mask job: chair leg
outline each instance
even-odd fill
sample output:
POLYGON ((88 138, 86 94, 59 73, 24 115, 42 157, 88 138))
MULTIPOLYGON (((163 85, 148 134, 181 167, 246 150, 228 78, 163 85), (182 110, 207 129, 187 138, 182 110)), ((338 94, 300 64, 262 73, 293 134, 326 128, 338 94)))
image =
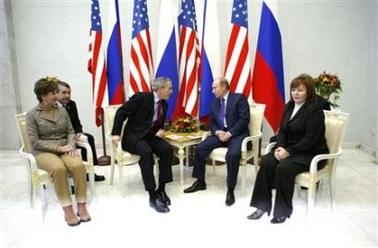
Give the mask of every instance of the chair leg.
MULTIPOLYGON (((111 159, 111 164, 110 168, 111 166, 110 177, 110 185, 113 185, 114 178, 115 162, 115 158, 114 154, 112 154, 111 159)), ((118 164, 118 161, 117 162, 118 164)))
POLYGON ((316 185, 317 179, 315 174, 311 173, 310 172, 309 178, 308 193, 307 191, 308 196, 307 205, 307 215, 311 212, 314 206, 315 195, 316 191, 316 185))
POLYGON ((316 191, 316 184, 314 184, 310 183, 308 190, 307 208, 307 214, 309 214, 312 210, 314 206, 315 195, 316 191))
POLYGON ((35 200, 36 196, 35 193, 35 189, 32 181, 30 181, 29 184, 29 193, 30 203, 30 207, 33 208, 35 207, 35 200))
POLYGON ((91 195, 91 199, 92 201, 95 197, 95 178, 94 180, 95 175, 94 171, 91 171, 89 175, 90 178, 89 179, 90 187, 91 195))
POLYGON ((334 213, 335 210, 334 194, 335 190, 335 185, 333 181, 333 177, 331 177, 330 179, 329 177, 329 182, 330 194, 330 198, 331 208, 334 213))
POLYGON ((118 172, 119 182, 122 183, 123 183, 123 168, 122 164, 119 164, 118 167, 118 172))
POLYGON ((32 196, 31 194, 32 204, 33 208, 34 208, 39 212, 40 212, 42 219, 42 223, 44 223, 45 219, 46 210, 47 206, 47 202, 44 187, 45 189, 45 185, 32 185, 32 196))

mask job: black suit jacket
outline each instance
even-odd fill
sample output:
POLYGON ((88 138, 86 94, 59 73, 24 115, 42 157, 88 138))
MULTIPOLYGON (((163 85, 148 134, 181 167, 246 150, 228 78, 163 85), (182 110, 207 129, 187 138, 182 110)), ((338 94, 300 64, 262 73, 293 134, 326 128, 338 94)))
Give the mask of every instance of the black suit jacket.
POLYGON ((66 109, 70 118, 72 125, 74 129, 75 133, 83 133, 83 129, 81 122, 79 118, 78 112, 76 104, 73 100, 70 100, 64 108, 66 109))
POLYGON ((303 164, 309 164, 315 155, 323 153, 329 153, 329 152, 325 137, 325 116, 322 107, 317 102, 311 101, 305 103, 298 111, 290 121, 290 118, 294 109, 294 101, 289 101, 285 106, 282 122, 277 137, 277 147, 283 147, 289 152, 294 161, 303 164))
MULTIPOLYGON (((118 109, 115 116, 114 121, 112 132, 111 135, 120 135, 122 130, 123 123, 127 118, 127 121, 123 131, 122 144, 123 150, 133 153, 134 148, 136 143, 141 139, 145 137, 149 132, 152 124, 154 109, 154 94, 152 93, 139 92, 134 94, 129 100, 120 107, 118 109)), ((162 120, 158 128, 163 128, 167 110, 168 106, 167 102, 165 100, 161 100, 162 108, 162 120)))
MULTIPOLYGON (((248 126, 250 118, 250 111, 248 101, 244 95, 239 93, 235 93, 229 92, 226 104, 226 119, 228 130, 234 138, 235 137, 241 135, 245 136, 249 136, 249 130, 248 126)), ((210 125, 210 129, 213 135, 215 135, 216 130, 220 130, 220 126, 218 122, 218 118, 217 117, 221 107, 220 99, 215 99, 211 104, 211 108, 210 114, 211 120, 210 125)))

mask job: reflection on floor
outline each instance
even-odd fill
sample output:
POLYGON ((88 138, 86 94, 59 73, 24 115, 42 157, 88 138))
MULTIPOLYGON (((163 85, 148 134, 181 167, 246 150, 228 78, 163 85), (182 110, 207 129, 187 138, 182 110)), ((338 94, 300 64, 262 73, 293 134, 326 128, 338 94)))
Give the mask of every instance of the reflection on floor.
POLYGON ((106 181, 96 183, 96 195, 89 205, 92 221, 75 227, 68 227, 63 219, 63 213, 57 202, 52 188, 48 188, 44 191, 48 199, 45 219, 42 223, 42 216, 38 209, 30 208, 27 192, 26 168, 24 162, 15 151, 1 151, 1 218, 0 247, 176 247, 253 247, 259 245, 270 247, 277 245, 284 247, 329 247, 333 245, 339 247, 377 247, 377 167, 373 157, 358 149, 346 149, 337 168, 336 207, 335 211, 331 212, 327 182, 322 184, 316 198, 315 209, 306 222, 306 191, 297 187, 294 196, 294 213, 284 224, 274 225, 269 223, 270 217, 265 215, 259 221, 252 221, 245 218, 255 209, 248 207, 254 182, 254 173, 250 166, 242 167, 239 173, 238 185, 235 191, 236 203, 230 207, 226 207, 224 202, 226 193, 225 179, 226 173, 225 166, 207 167, 207 190, 189 194, 183 194, 183 190, 193 182, 191 175, 192 167, 185 167, 185 179, 182 184, 179 180, 179 166, 173 166, 175 181, 167 186, 167 192, 172 201, 171 212, 167 214, 159 214, 149 207, 147 194, 144 190, 138 165, 125 167, 123 182, 117 177, 113 186, 109 184, 110 166, 96 166, 96 173, 106 177, 106 181))

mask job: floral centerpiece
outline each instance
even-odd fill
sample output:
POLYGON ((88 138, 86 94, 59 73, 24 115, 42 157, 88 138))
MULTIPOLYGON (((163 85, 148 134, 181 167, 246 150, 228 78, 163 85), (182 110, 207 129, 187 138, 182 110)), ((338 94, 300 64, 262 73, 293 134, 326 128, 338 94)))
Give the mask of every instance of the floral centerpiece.
POLYGON ((183 118, 179 118, 172 124, 171 129, 172 132, 181 133, 186 133, 195 132, 199 130, 199 127, 196 121, 191 117, 181 117, 183 118))
POLYGON ((340 93, 342 92, 341 83, 339 78, 337 75, 329 74, 330 73, 322 72, 318 77, 313 80, 315 80, 315 84, 316 92, 326 100, 330 103, 331 106, 336 107, 340 107, 337 103, 337 101, 340 97, 340 93), (333 98, 330 97, 333 96, 333 98))

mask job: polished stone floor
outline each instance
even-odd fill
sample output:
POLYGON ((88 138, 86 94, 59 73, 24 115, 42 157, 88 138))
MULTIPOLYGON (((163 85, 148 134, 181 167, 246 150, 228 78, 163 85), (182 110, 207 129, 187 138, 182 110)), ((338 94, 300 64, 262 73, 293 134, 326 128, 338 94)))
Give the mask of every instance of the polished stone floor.
POLYGON ((235 190, 236 202, 232 207, 225 206, 225 166, 207 167, 207 178, 208 190, 185 195, 182 190, 193 182, 191 175, 192 167, 185 167, 184 183, 179 181, 179 169, 177 165, 173 167, 175 181, 167 186, 167 192, 172 201, 171 211, 167 214, 159 214, 149 207, 147 193, 143 190, 139 169, 136 165, 125 167, 123 182, 119 180, 117 171, 114 185, 109 184, 110 166, 96 166, 96 173, 105 175, 106 181, 96 183, 95 197, 88 206, 93 220, 75 227, 68 227, 63 218, 63 213, 57 202, 52 188, 48 187, 45 191, 47 206, 43 222, 40 209, 31 209, 27 192, 27 177, 25 163, 15 151, 1 151, 1 186, 0 247, 167 247, 199 247, 272 247, 277 245, 284 247, 377 247, 377 172, 378 166, 374 161, 374 157, 358 149, 346 149, 337 168, 336 183, 336 209, 332 212, 329 200, 329 186, 326 182, 322 184, 317 194, 314 211, 306 219, 306 191, 297 187, 293 198, 294 213, 284 224, 274 225, 270 223, 270 218, 266 215, 256 221, 249 220, 245 217, 255 211, 249 205, 255 174, 250 166, 242 167, 239 173, 238 185, 235 190))

